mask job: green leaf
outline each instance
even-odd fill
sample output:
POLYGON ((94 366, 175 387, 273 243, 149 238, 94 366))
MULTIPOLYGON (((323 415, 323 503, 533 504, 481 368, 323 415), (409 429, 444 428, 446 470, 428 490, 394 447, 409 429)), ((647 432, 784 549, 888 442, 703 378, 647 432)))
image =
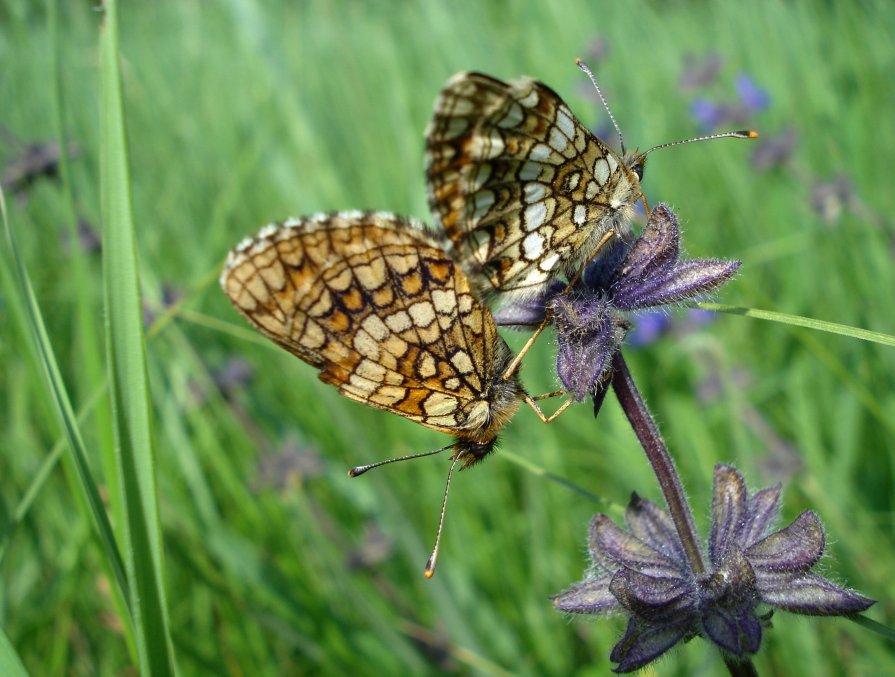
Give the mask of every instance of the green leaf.
POLYGON ((888 346, 895 347, 895 336, 841 324, 772 311, 732 306, 722 304, 703 302, 694 306, 706 310, 761 319, 825 332, 838 334, 861 340, 873 342, 888 346))
POLYGON ((146 675, 167 675, 175 672, 165 595, 153 444, 150 416, 150 398, 146 364, 136 248, 118 48, 117 1, 108 0, 100 36, 101 128, 100 153, 101 210, 103 222, 103 259, 109 380, 117 454, 117 478, 125 515, 123 529, 126 571, 131 593, 130 603, 134 624, 140 671, 146 675))

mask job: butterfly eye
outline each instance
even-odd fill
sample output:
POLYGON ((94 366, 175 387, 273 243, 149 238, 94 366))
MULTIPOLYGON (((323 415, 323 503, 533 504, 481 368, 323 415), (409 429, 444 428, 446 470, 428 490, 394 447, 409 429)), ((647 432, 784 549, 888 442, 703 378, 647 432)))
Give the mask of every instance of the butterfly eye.
POLYGON ((630 166, 631 171, 642 181, 643 177, 645 162, 641 159, 636 159, 630 166))

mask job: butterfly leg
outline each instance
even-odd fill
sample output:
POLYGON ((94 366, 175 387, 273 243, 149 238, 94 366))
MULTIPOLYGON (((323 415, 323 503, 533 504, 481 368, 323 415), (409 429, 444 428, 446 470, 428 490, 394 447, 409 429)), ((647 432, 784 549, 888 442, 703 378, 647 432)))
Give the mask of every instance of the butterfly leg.
POLYGON ((554 413, 549 416, 545 415, 536 401, 537 400, 564 394, 564 391, 554 391, 554 392, 534 397, 530 396, 526 392, 523 396, 524 401, 528 404, 543 423, 549 424, 561 415, 573 402, 573 397, 565 401, 554 413))
POLYGON ((648 219, 651 212, 647 199, 644 193, 641 192, 640 198, 644 206, 646 216, 647 216, 648 219))

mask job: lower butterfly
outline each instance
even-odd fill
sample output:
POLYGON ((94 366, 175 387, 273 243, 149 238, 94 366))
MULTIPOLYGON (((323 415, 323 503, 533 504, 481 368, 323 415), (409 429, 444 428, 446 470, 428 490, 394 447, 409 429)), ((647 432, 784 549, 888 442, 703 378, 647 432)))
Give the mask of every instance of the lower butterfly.
MULTIPOLYGON (((519 382, 517 374, 505 375, 514 355, 498 332, 490 311, 473 295, 468 278, 445 251, 445 244, 418 222, 387 213, 343 212, 290 220, 263 228, 255 237, 245 239, 230 252, 219 282, 233 305, 254 326, 280 346, 320 370, 319 379, 334 386, 346 397, 396 414, 455 437, 455 441, 441 449, 357 467, 348 473, 355 476, 381 465, 449 450, 453 451, 448 483, 458 462, 464 468, 474 465, 493 450, 498 434, 524 400, 547 422, 559 414, 546 418, 519 382)), ((446 489, 435 547, 425 569, 427 578, 434 574, 447 496, 446 489)))

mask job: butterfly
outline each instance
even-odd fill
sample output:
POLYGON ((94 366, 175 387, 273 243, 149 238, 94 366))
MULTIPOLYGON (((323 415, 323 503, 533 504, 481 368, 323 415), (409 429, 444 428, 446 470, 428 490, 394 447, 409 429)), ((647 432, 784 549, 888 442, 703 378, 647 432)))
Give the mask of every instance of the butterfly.
MULTIPOLYGON (((418 222, 383 212, 341 212, 289 220, 263 228, 255 237, 245 239, 230 252, 219 282, 234 307, 256 328, 280 346, 319 370, 318 378, 351 399, 393 413, 456 438, 449 446, 412 457, 428 455, 451 449, 453 465, 472 466, 492 452, 499 432, 524 400, 540 412, 515 375, 503 376, 514 355, 498 332, 492 314, 473 293, 468 278, 445 249, 447 243, 418 222)), ((410 457, 404 457, 352 468, 354 477, 382 464, 410 457)), ((439 541, 425 572, 431 577, 439 541)))

